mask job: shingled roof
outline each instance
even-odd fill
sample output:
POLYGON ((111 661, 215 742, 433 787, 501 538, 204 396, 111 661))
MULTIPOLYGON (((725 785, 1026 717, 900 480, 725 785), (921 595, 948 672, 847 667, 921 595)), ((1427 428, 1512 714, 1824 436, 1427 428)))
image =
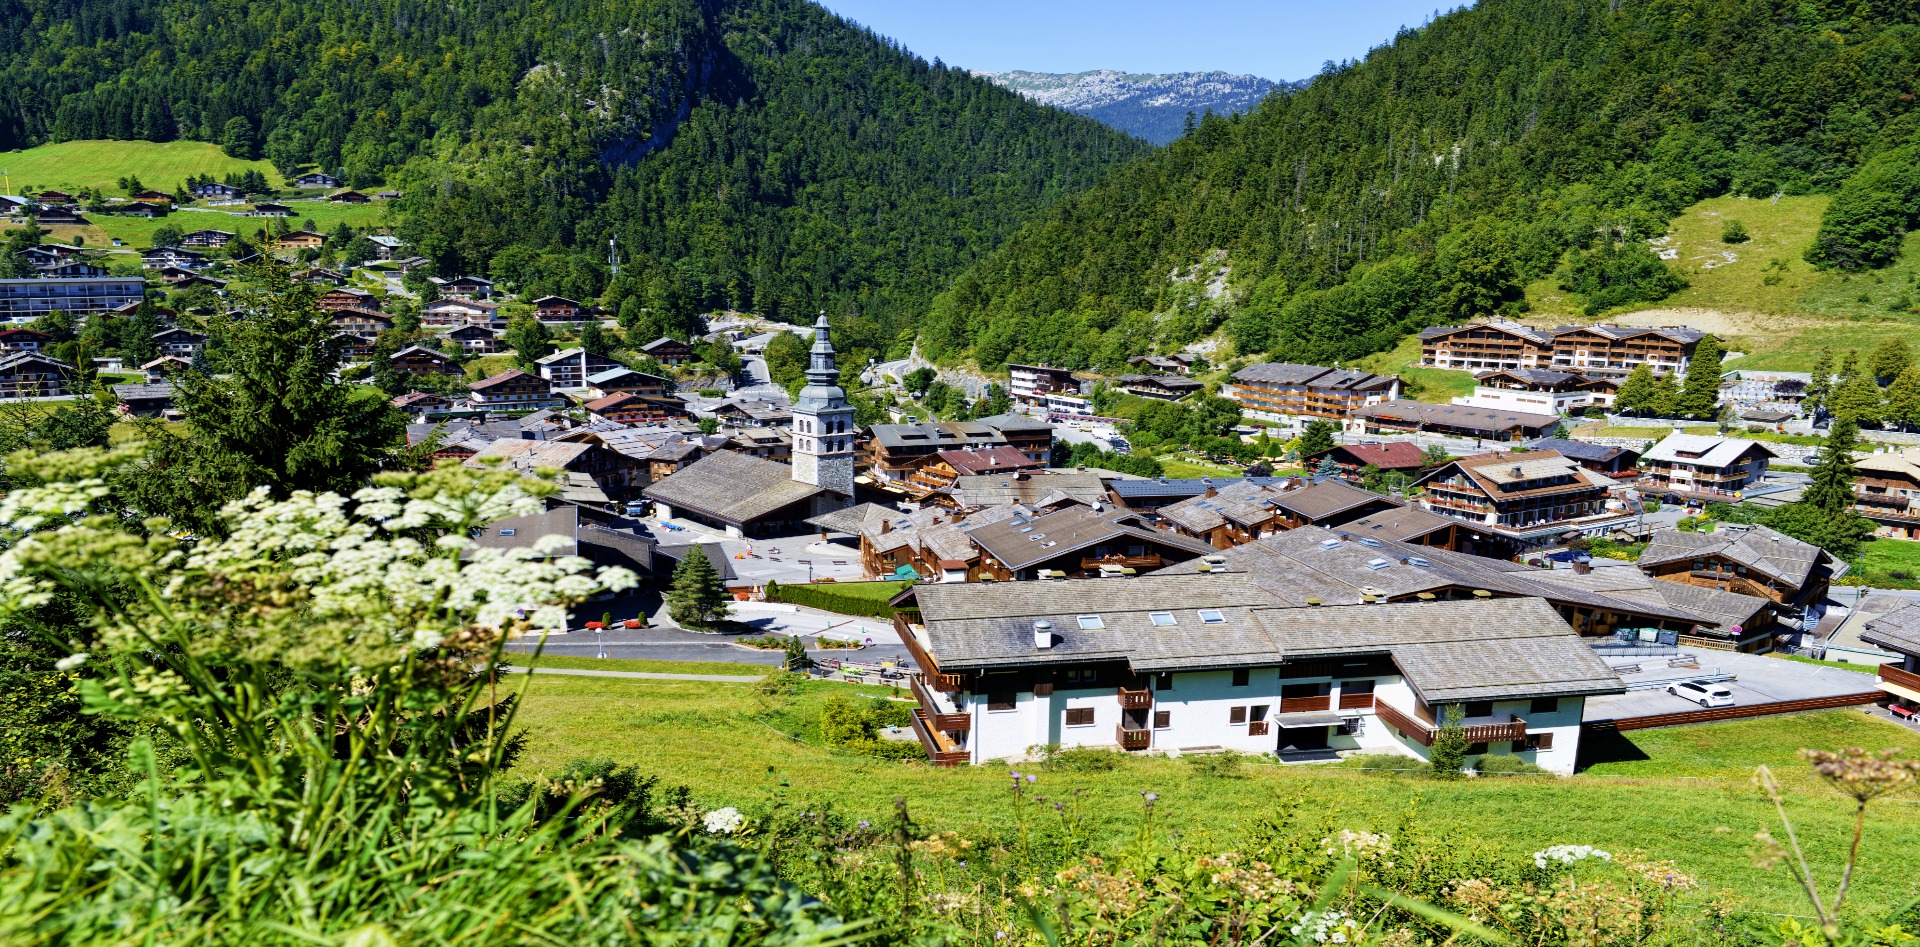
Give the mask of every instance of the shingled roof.
POLYGON ((735 525, 745 525, 786 507, 812 498, 826 491, 819 487, 793 480, 791 466, 733 451, 720 451, 707 456, 646 489, 644 494, 657 502, 694 511, 735 525))
POLYGON ((1696 533, 1670 529, 1655 531, 1638 562, 1644 567, 1708 556, 1723 557, 1765 577, 1796 589, 1804 587, 1816 570, 1841 566, 1831 575, 1837 575, 1845 568, 1824 550, 1763 526, 1723 526, 1713 533, 1696 533))
POLYGON ((1905 654, 1920 655, 1920 603, 1913 603, 1894 609, 1868 623, 1860 634, 1861 639, 1865 642, 1905 654))

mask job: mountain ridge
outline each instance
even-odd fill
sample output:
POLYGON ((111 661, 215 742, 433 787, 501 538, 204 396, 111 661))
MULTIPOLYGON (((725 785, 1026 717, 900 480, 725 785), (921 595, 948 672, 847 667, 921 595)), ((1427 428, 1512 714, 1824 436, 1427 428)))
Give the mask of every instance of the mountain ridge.
POLYGON ((976 70, 971 73, 1040 103, 1076 112, 1157 144, 1168 144, 1184 133, 1187 113, 1230 115, 1249 110, 1275 89, 1293 88, 1299 84, 1279 83, 1251 74, 1232 74, 1222 71, 1166 73, 1126 73, 1118 70, 1104 69, 1069 73, 1050 73, 1022 70, 993 72, 976 70))

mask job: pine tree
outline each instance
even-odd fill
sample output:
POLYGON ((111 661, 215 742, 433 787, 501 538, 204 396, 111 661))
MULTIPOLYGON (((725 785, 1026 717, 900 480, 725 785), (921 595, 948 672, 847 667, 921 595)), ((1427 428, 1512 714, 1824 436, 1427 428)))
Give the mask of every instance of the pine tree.
POLYGON ((1853 510, 1854 451, 1858 448, 1858 425, 1844 414, 1838 414, 1818 453, 1818 458, 1809 476, 1809 484, 1803 492, 1801 502, 1830 515, 1853 510))
POLYGON ((1886 337, 1873 351, 1870 361, 1872 373, 1876 379, 1892 380, 1898 377, 1912 365, 1913 355, 1904 337, 1900 335, 1886 337))
POLYGON ((1821 448, 1802 499, 1767 512, 1762 519, 1763 524, 1785 534, 1820 547, 1836 557, 1849 560, 1858 555, 1860 547, 1873 533, 1873 524, 1855 511, 1852 487, 1855 475, 1854 452, 1858 447, 1858 428, 1850 418, 1838 414, 1821 448))
POLYGON ((519 367, 527 371, 534 371, 538 360, 552 353, 554 349, 547 327, 529 315, 514 317, 504 335, 503 341, 514 350, 514 360, 519 367))
POLYGON ((582 327, 579 334, 580 347, 589 355, 605 357, 611 355, 612 349, 611 342, 597 320, 589 322, 582 327))
POLYGON ((1315 472, 1315 477, 1329 477, 1338 474, 1338 467, 1331 455, 1329 454, 1322 458, 1315 472))
POLYGON ((1647 405, 1649 412, 1658 417, 1674 417, 1679 411, 1679 404, 1681 392, 1671 373, 1654 375, 1647 405))
POLYGON ((1832 393, 1830 413, 1837 418, 1844 418, 1858 424, 1878 423, 1882 415, 1883 407, 1882 392, 1870 372, 1856 371, 1832 393))
POLYGON ((1679 413, 1689 418, 1706 419, 1714 417, 1718 403, 1722 369, 1722 349, 1713 336, 1705 336, 1698 343, 1695 354, 1689 364, 1679 398, 1679 413))
POLYGON ((1618 390, 1614 402, 1615 411, 1622 414, 1638 414, 1651 410, 1654 391, 1654 377, 1651 367, 1644 362, 1632 369, 1618 390))
POLYGON ((783 668, 790 672, 803 671, 814 663, 807 653, 804 643, 798 636, 790 636, 785 643, 783 658, 783 668))
POLYGON ((1303 459, 1331 450, 1335 446, 1334 435, 1337 429, 1331 421, 1316 420, 1308 423, 1300 439, 1299 452, 1303 459))
POLYGON ((1459 704, 1448 704, 1442 714, 1442 724, 1431 747, 1430 764, 1435 778, 1449 780, 1461 778, 1470 745, 1463 726, 1464 710, 1459 704))
POLYGON ((711 627, 727 617, 726 589, 720 576, 701 546, 688 547, 687 553, 673 572, 671 588, 666 597, 669 613, 675 622, 684 626, 699 628, 711 627))
POLYGON ((1802 409, 1806 416, 1816 421, 1828 410, 1828 402, 1833 389, 1833 360, 1830 350, 1823 349, 1815 361, 1802 403, 1802 409))
POLYGON ((1920 424, 1920 370, 1910 365, 1901 371, 1885 392, 1883 420, 1896 424, 1904 431, 1920 424))

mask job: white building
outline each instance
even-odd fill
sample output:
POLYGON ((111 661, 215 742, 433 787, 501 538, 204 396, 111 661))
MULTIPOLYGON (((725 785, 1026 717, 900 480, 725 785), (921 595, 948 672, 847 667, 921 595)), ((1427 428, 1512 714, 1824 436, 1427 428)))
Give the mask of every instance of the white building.
POLYGON ((1490 409, 1545 414, 1573 414, 1583 412, 1587 407, 1611 405, 1618 388, 1618 381, 1610 378, 1590 378, 1580 373, 1540 369, 1504 369, 1480 373, 1477 377, 1473 396, 1452 399, 1453 404, 1490 409))
POLYGON ((1319 606, 1283 604, 1252 575, 1211 566, 1208 571, 1117 579, 917 586, 896 623, 923 673, 915 682, 915 729, 935 762, 949 765, 1024 758, 1047 746, 1107 748, 1173 754, 1226 750, 1322 760, 1343 752, 1390 752, 1426 759, 1447 706, 1460 705, 1473 755, 1517 755, 1553 772, 1573 772, 1587 696, 1625 692, 1625 685, 1544 599, 1527 597, 1420 601, 1319 606))

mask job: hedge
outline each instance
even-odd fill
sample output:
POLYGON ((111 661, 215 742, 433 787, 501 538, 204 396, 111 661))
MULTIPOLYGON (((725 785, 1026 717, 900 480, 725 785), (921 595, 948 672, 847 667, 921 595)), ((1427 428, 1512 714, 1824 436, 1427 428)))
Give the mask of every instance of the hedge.
POLYGON ((770 582, 767 587, 768 599, 837 613, 891 619, 896 611, 888 602, 894 595, 910 586, 910 581, 830 584, 778 585, 770 582))

